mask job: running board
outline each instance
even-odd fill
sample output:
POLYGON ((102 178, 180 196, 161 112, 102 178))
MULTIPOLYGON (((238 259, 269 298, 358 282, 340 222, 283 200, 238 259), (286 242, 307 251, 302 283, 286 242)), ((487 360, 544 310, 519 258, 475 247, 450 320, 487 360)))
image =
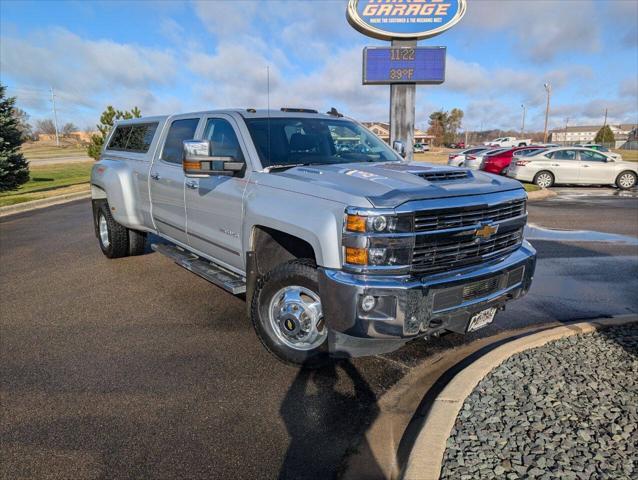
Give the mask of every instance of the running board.
POLYGON ((152 244, 151 248, 155 251, 164 255, 172 259, 179 265, 233 294, 240 294, 246 292, 246 282, 241 276, 203 259, 192 253, 172 245, 160 244, 152 244))

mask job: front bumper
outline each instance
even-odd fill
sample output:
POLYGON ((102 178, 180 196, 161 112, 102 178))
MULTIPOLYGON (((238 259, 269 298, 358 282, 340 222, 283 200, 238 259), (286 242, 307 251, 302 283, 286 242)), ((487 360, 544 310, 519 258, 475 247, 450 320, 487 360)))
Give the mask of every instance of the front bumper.
POLYGON ((330 351, 337 356, 358 356, 385 353, 395 350, 412 339, 448 331, 466 333, 470 316, 491 307, 500 307, 508 301, 523 296, 530 289, 536 262, 536 250, 525 240, 520 248, 504 257, 475 266, 451 272, 419 277, 356 275, 337 270, 320 269, 319 285, 323 311, 329 330, 330 351), (364 295, 373 295, 377 301, 375 308, 366 314, 361 307, 361 301, 364 295))

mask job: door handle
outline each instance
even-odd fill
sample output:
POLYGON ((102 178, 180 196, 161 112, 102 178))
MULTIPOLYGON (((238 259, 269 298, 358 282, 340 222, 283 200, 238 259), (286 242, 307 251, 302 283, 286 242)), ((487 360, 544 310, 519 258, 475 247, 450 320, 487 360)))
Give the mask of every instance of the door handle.
POLYGON ((150 175, 151 179, 155 180, 159 180, 160 178, 160 177, 159 173, 151 173, 150 175))
POLYGON ((588 168, 591 166, 587 164, 584 164, 583 167, 588 168))
POLYGON ((557 167, 561 165, 558 164, 552 164, 551 166, 557 167))
POLYGON ((198 186, 198 182, 194 181, 187 181, 185 185, 189 188, 192 189, 197 189, 199 185, 198 186))

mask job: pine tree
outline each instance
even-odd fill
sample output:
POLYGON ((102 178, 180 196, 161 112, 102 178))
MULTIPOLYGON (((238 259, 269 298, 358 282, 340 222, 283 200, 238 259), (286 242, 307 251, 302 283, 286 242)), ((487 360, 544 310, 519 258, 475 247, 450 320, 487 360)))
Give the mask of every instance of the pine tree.
POLYGON ((0 192, 14 190, 29 180, 29 170, 28 163, 20 150, 23 141, 22 134, 19 123, 14 111, 15 107, 15 97, 5 97, 6 87, 0 84, 0 192))
POLYGON ((615 138, 613 132, 609 126, 610 125, 606 125, 600 129, 597 133, 594 142, 604 144, 607 143, 615 143, 615 138))
POLYGON ((99 133, 91 136, 91 141, 87 149, 88 155, 96 160, 98 160, 100 156, 104 142, 114 124, 115 120, 123 119, 140 118, 141 116, 141 112, 139 108, 135 107, 130 111, 125 111, 115 110, 110 104, 101 115, 100 120, 100 124, 96 125, 99 133))

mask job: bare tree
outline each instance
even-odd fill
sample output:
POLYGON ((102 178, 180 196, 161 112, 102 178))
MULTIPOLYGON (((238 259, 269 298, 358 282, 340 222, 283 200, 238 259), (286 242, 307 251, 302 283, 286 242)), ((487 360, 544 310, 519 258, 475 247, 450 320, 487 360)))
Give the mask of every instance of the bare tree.
POLYGON ((77 126, 71 122, 67 122, 69 123, 64 124, 61 131, 63 136, 68 136, 75 132, 79 130, 77 126))
POLYGON ((56 129, 54 122, 50 119, 45 119, 41 120, 36 120, 36 134, 42 134, 55 135, 56 129))

